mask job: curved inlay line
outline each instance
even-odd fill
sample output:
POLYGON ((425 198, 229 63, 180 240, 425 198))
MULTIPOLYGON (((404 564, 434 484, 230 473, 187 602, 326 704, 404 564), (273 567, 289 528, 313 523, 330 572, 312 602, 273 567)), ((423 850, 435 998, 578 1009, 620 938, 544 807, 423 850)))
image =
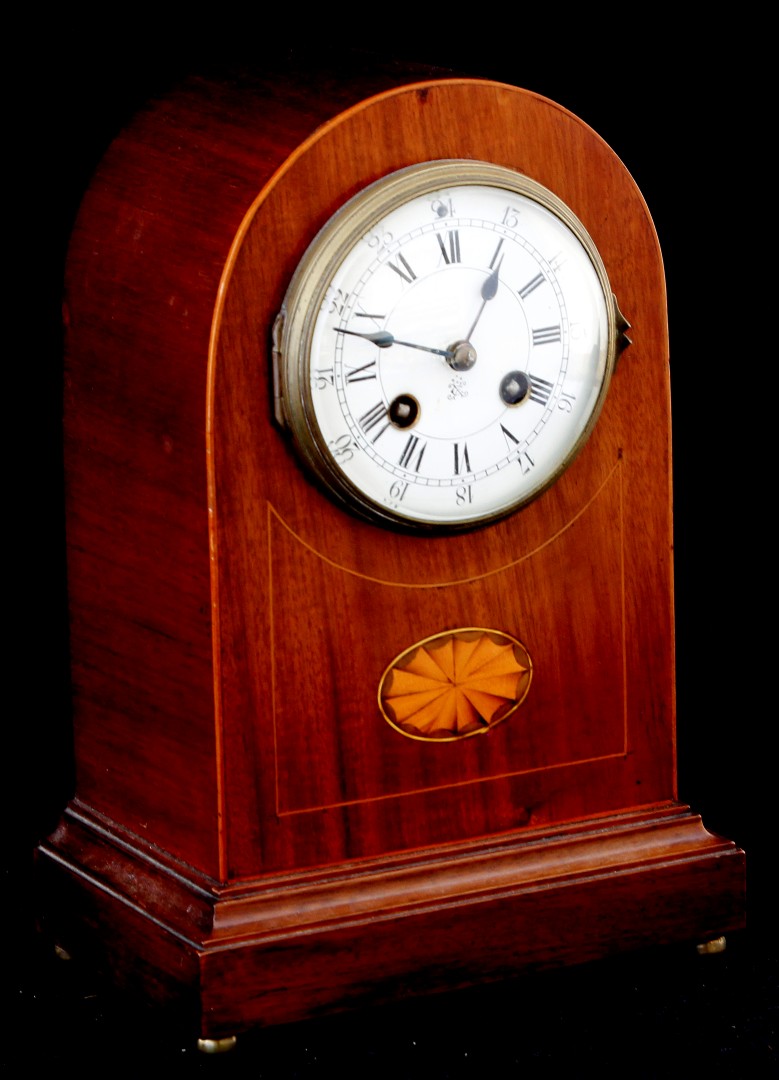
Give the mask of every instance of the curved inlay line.
POLYGON ((500 574, 532 557, 553 543, 573 526, 576 522, 600 496, 608 484, 612 481, 622 462, 621 456, 593 495, 568 522, 535 548, 513 560, 479 574, 475 574, 464 578, 456 578, 431 582, 413 583, 389 580, 361 572, 336 561, 325 555, 301 537, 286 521, 269 500, 267 503, 268 511, 299 544, 323 562, 349 575, 385 586, 409 589, 429 589, 466 584, 500 574))

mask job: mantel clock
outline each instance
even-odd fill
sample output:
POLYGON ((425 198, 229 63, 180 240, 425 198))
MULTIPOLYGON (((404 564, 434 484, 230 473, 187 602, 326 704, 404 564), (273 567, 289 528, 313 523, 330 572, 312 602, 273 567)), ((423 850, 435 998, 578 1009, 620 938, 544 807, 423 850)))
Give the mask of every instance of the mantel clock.
POLYGON ((590 127, 557 103, 515 86, 461 77, 399 83, 395 77, 311 91, 261 80, 191 79, 145 108, 111 145, 86 194, 71 242, 66 279, 65 453, 76 786, 55 833, 37 848, 36 871, 42 925, 70 952, 84 952, 150 1001, 183 1006, 204 1047, 222 1046, 248 1028, 670 941, 708 942, 743 924, 744 853, 710 831, 676 795, 669 367, 664 275, 656 234, 640 191, 614 152, 590 127))

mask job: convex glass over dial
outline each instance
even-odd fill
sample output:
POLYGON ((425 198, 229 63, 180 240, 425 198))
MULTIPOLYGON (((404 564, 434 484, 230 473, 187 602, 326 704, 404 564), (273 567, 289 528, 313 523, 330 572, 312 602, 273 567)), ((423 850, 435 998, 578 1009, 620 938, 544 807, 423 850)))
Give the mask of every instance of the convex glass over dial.
POLYGON ((482 162, 447 160, 412 165, 375 182, 343 206, 316 236, 295 273, 273 332, 277 420, 289 429, 305 464, 343 506, 373 521, 429 531, 463 529, 499 519, 533 500, 559 476, 584 444, 598 416, 627 326, 617 308, 602 260, 583 226, 565 204, 543 186, 509 169, 482 162))

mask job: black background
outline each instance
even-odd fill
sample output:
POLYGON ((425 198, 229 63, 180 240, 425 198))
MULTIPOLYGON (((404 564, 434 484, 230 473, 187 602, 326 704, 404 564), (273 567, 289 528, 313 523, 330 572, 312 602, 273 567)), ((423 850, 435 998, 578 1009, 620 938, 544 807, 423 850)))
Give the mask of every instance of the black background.
POLYGON ((272 31, 261 18, 229 20, 229 8, 215 26, 159 29, 153 22, 48 24, 52 54, 45 64, 30 51, 25 75, 16 85, 11 129, 18 141, 10 245, 9 359, 7 491, 12 557, 6 570, 22 601, 12 608, 8 676, 9 727, 23 736, 6 763, 11 806, 4 893, 10 902, 12 1032, 7 1053, 26 1063, 69 1063, 92 1076, 118 1062, 281 1078, 326 1074, 442 1078, 477 1075, 493 1068, 540 1076, 556 1067, 632 1076, 674 1076, 694 1067, 727 1076, 772 1076, 777 1060, 777 994, 773 860, 775 692, 773 688, 774 582, 769 566, 776 487, 759 430, 771 430, 775 274, 768 243, 770 215, 760 189, 764 120, 752 34, 708 29, 706 35, 646 19, 607 28, 585 20, 565 33, 558 10, 529 23, 519 12, 490 13, 483 32, 445 12, 426 12, 427 29, 409 29, 409 13, 389 30, 354 30, 326 17, 293 47, 289 29, 272 31), (70 790, 66 592, 62 503, 60 294, 67 239, 81 197, 106 146, 145 99, 189 73, 240 63, 258 68, 328 65, 343 77, 373 57, 382 63, 495 79, 540 92, 575 112, 609 143, 637 181, 657 227, 667 275, 673 410, 679 769, 680 798, 702 814, 706 826, 747 850, 749 927, 731 938, 725 955, 702 958, 684 949, 661 950, 426 1001, 251 1034, 230 1055, 206 1058, 156 1016, 138 1017, 86 972, 41 952, 31 924, 29 869, 32 848, 53 826, 70 790))

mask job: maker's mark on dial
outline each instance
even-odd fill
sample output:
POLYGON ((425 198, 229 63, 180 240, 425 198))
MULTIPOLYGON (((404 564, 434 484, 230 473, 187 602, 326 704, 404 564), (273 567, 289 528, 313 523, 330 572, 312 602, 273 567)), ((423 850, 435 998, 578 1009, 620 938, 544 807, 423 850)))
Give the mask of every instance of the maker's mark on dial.
POLYGON ((413 738, 438 741, 454 740, 488 731, 513 713, 526 697, 532 677, 532 662, 526 648, 520 641, 500 631, 480 628, 461 628, 440 633, 416 643, 399 655, 386 669, 379 686, 379 706, 384 717, 398 731, 413 738))

